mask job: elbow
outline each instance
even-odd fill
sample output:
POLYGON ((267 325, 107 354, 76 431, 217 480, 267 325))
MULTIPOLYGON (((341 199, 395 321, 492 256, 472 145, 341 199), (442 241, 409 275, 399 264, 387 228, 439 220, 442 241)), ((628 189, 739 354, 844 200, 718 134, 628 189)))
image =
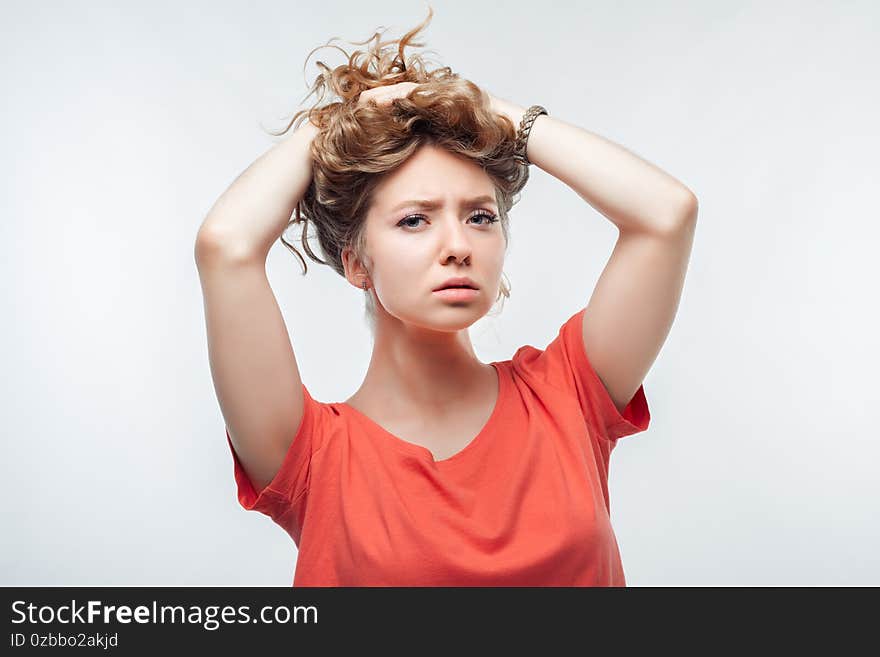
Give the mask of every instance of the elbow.
POLYGON ((197 266, 218 261, 227 262, 265 262, 268 250, 261 247, 255 246, 240 238, 230 236, 227 231, 214 225, 204 224, 199 230, 195 241, 194 254, 197 266))
POLYGON ((686 189, 682 193, 680 199, 675 203, 669 224, 674 229, 678 229, 692 225, 696 221, 699 208, 697 197, 690 190, 686 189))
POLYGON ((695 220, 697 216, 699 207, 698 200, 694 193, 686 189, 680 205, 680 212, 685 220, 695 220))

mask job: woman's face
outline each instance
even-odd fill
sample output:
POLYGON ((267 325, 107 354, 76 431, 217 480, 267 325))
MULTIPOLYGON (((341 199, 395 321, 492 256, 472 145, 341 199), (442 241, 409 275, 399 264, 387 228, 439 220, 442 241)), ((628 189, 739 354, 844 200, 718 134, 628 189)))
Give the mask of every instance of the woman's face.
MULTIPOLYGON (((405 322, 433 330, 456 331, 468 327, 488 312, 498 296, 506 247, 492 181, 476 163, 432 145, 424 145, 400 167, 385 178, 375 190, 374 200, 366 220, 366 249, 370 272, 361 271, 361 276, 366 275, 378 300, 377 313, 385 312, 405 322), (433 291, 452 277, 469 277, 479 289, 464 299, 433 291), (413 201, 429 201, 432 205, 422 205, 413 201)), ((352 282, 359 285, 361 277, 352 282)))

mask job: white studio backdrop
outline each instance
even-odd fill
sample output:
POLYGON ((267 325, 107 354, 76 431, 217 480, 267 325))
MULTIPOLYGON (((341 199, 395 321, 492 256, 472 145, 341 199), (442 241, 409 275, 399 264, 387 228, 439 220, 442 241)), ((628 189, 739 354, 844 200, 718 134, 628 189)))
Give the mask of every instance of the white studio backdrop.
MULTIPOLYGON (((878 181, 878 4, 871 2, 675 2, 509 3, 432 1, 435 17, 422 36, 433 59, 518 105, 542 104, 555 116, 615 141, 672 174, 696 193, 701 208, 690 268, 672 332, 644 383, 653 419, 647 432, 620 439, 610 464, 611 514, 629 586, 879 585, 879 435, 871 417, 878 404, 878 181)), ((222 418, 210 377, 201 291, 193 254, 195 234, 208 209, 240 172, 277 141, 265 131, 287 124, 318 72, 315 60, 338 66, 345 58, 333 48, 319 49, 301 72, 308 51, 337 35, 348 52, 382 26, 396 39, 428 15, 425 2, 164 2, 5 3, 0 11, 2 84, 2 283, 3 533, 0 584, 11 586, 291 585, 297 554, 292 540, 265 516, 239 508, 222 418)), ((617 229, 564 184, 535 167, 512 217, 512 239, 505 270, 513 291, 500 316, 481 319, 470 331, 481 361, 504 360, 524 343, 544 348, 566 318, 585 305, 614 245, 617 229)), ((371 346, 360 293, 328 268, 311 262, 304 278, 298 260, 278 241, 266 268, 291 336, 303 379, 318 401, 342 401, 357 389, 366 372, 371 346)))

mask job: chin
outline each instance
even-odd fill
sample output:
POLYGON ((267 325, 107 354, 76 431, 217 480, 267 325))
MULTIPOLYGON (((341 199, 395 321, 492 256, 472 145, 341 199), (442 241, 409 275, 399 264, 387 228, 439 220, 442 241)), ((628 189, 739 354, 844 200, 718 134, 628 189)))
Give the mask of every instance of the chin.
POLYGON ((408 313, 397 316, 400 321, 428 330, 450 332, 457 332, 468 328, 485 315, 486 311, 480 306, 473 304, 444 304, 445 307, 433 307, 418 315, 408 313))

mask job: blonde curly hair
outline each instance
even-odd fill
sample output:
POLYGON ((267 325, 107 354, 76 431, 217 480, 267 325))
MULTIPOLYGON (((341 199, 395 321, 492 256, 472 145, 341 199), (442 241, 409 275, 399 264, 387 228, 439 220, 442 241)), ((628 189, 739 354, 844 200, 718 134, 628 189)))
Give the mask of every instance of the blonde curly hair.
MULTIPOLYGON (((381 41, 384 30, 354 45, 373 44, 365 51, 357 50, 350 55, 337 45, 349 61, 331 70, 320 60, 316 64, 322 69, 305 98, 318 93, 314 107, 298 111, 284 130, 274 135, 281 136, 293 126, 294 130, 306 119, 319 130, 313 138, 310 151, 313 162, 313 176, 287 227, 302 223, 301 245, 311 260, 331 267, 345 277, 342 253, 347 246, 362 263, 366 252, 366 217, 373 201, 373 192, 386 174, 395 170, 422 146, 430 143, 466 158, 482 167, 493 183, 505 244, 509 245, 509 210, 516 204, 529 176, 528 167, 514 159, 516 128, 508 118, 490 110, 487 94, 471 81, 459 77, 447 65, 430 69, 420 54, 405 55, 406 46, 424 46, 412 39, 427 26, 434 14, 429 5, 429 17, 398 40, 381 41), (410 81, 419 85, 404 97, 394 98, 387 107, 357 102, 363 90, 410 81), (325 261, 315 255, 308 243, 308 222, 314 224, 325 261), (327 88, 342 100, 321 105, 327 88)), ((366 290, 365 310, 371 330, 375 331, 376 312, 372 295, 366 290)), ((282 233, 281 240, 302 262, 304 276, 307 271, 306 261, 282 233)), ((502 281, 497 301, 510 296, 510 287, 502 281)), ((305 62, 316 50, 339 38, 335 37, 310 52, 305 62)))

